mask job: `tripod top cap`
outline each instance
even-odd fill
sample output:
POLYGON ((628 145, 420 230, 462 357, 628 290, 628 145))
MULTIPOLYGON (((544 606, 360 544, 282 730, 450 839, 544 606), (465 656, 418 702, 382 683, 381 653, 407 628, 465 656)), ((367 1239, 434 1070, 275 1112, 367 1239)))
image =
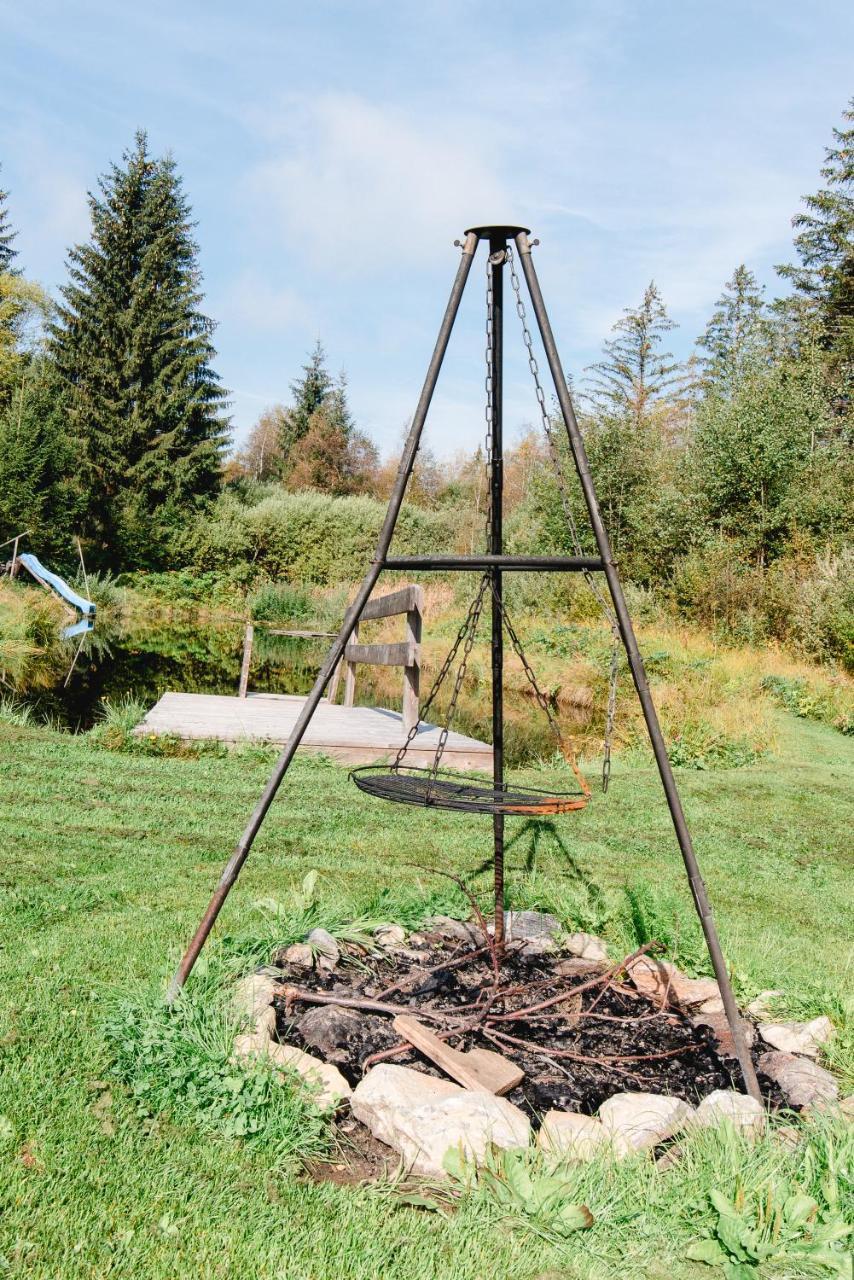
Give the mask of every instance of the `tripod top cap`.
POLYGON ((517 225, 478 225, 466 229, 465 235, 474 234, 480 239, 487 239, 494 237, 512 239, 520 233, 530 234, 530 228, 517 225))

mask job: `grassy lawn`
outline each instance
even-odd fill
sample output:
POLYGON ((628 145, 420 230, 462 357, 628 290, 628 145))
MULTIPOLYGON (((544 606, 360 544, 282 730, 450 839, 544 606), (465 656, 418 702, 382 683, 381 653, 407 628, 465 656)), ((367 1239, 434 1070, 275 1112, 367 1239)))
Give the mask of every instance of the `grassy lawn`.
MULTIPOLYGON (((349 1189, 311 1183, 274 1143, 242 1142, 173 1115, 142 1119, 122 1085, 111 1082, 112 1059, 104 1028, 121 993, 160 993, 270 770, 262 757, 167 759, 100 750, 90 741, 32 727, 0 726, 3 858, 0 926, 0 1275, 36 1277, 269 1277, 283 1280, 572 1277, 720 1275, 719 1270, 684 1261, 686 1244, 709 1217, 707 1187, 732 1195, 739 1175, 749 1191, 784 1177, 815 1187, 827 1155, 827 1135, 820 1126, 804 1148, 788 1153, 768 1139, 751 1152, 722 1138, 708 1137, 667 1173, 645 1160, 577 1172, 578 1190, 597 1218, 594 1228, 562 1244, 526 1231, 477 1196, 446 1217, 402 1205, 387 1188, 349 1189)), ((829 1012, 841 1028, 831 1059, 850 1093, 854 743, 835 732, 779 713, 778 752, 751 767, 719 772, 680 771, 679 780, 727 954, 743 994, 781 987, 791 1013, 829 1012)), ((333 764, 297 761, 221 919, 214 956, 228 939, 270 934, 257 905, 261 898, 289 902, 308 869, 318 870, 322 911, 359 911, 388 890, 388 911, 446 887, 407 863, 463 870, 477 882, 489 845, 488 820, 387 807, 362 796, 333 764)), ((652 767, 617 766, 609 794, 551 830, 514 825, 509 889, 514 903, 552 907, 582 927, 602 929, 617 950, 633 939, 624 885, 637 886, 653 925, 666 932, 684 963, 702 963, 681 864, 652 767)), ((830 1274, 787 1266, 766 1275, 830 1274)))

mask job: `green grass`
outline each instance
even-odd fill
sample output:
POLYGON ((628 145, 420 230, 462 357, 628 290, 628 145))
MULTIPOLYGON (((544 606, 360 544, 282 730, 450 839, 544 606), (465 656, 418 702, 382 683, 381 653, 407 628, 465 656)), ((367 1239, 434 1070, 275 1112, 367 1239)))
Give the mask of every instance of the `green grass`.
MULTIPOLYGON (((709 1190, 734 1198, 740 1179, 751 1197, 780 1182, 819 1197, 829 1163, 848 1196, 854 1153, 821 1123, 793 1153, 767 1139, 750 1152, 724 1135, 691 1142, 685 1160, 664 1173, 645 1159, 573 1172, 573 1196, 589 1204, 597 1223, 563 1243, 537 1236, 478 1195, 444 1215, 408 1207, 389 1189, 316 1186, 301 1176, 294 1148, 316 1149, 323 1137, 298 1098, 236 1080, 228 1066, 228 1037, 216 995, 218 975, 290 936, 309 918, 339 926, 351 915, 416 917, 431 895, 446 902, 449 885, 407 864, 462 869, 478 888, 487 889, 488 822, 474 817, 429 815, 372 802, 347 782, 345 770, 319 760, 297 760, 197 971, 179 1019, 165 1020, 159 1005, 165 983, 265 782, 270 762, 256 756, 160 758, 107 750, 96 741, 16 723, 0 725, 3 857, 0 888, 0 1277, 258 1277, 264 1280, 477 1280, 481 1277, 710 1277, 720 1272, 684 1259, 688 1243, 716 1221, 709 1190), (319 872, 311 904, 299 897, 308 870, 319 872)), ((778 752, 750 766, 721 773, 679 772, 685 803, 728 957, 745 995, 770 986, 784 989, 783 1009, 798 1014, 829 1011, 841 1028, 831 1060, 851 1092, 851 897, 854 743, 828 728, 779 713, 778 752)), ((689 967, 703 968, 680 862, 654 770, 619 762, 608 795, 552 828, 510 822, 509 889, 514 904, 552 907, 570 924, 605 930, 616 951, 648 928, 669 929, 671 946, 689 967)), ((763 1275, 821 1275, 793 1266, 763 1275)))

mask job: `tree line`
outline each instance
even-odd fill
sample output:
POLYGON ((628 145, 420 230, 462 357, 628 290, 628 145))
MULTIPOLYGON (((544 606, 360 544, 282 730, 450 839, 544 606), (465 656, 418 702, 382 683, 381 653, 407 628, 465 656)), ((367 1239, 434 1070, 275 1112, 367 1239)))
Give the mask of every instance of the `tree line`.
MULTIPOLYGON (((374 443, 353 421, 344 374, 332 377, 319 342, 290 387, 290 400, 263 413, 240 452, 228 457, 228 399, 214 370, 213 323, 204 313, 192 213, 171 157, 154 158, 141 132, 119 165, 111 166, 90 198, 91 237, 68 254, 68 278, 55 305, 20 271, 6 193, 0 192, 0 539, 29 527, 46 555, 66 556, 71 532, 82 532, 91 562, 114 569, 162 567, 192 559, 193 533, 217 501, 255 503, 265 494, 313 490, 335 495, 388 496, 398 460, 381 461, 374 443)), ((624 574, 640 586, 667 587, 689 612, 716 619, 786 611, 787 597, 821 574, 831 585, 838 650, 853 649, 850 584, 852 380, 854 365, 854 99, 826 151, 819 187, 793 219, 795 262, 777 267, 787 295, 768 300, 747 264, 735 266, 689 359, 679 363, 667 349, 674 323, 655 283, 619 318, 598 359, 574 389, 600 500, 624 574)), ((511 450, 506 462, 507 536, 520 547, 567 546, 566 524, 554 472, 539 434, 532 430, 511 450)), ((421 506, 449 513, 460 549, 472 549, 481 535, 485 484, 481 453, 440 464, 423 448, 408 496, 421 506)))

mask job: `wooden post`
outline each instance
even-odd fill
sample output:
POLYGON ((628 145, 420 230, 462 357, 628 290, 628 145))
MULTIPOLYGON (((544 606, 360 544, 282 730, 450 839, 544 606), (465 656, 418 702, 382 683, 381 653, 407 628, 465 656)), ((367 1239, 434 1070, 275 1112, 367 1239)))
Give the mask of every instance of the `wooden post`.
POLYGON ((404 676, 402 713, 404 733, 408 734, 419 721, 420 667, 420 650, 422 629, 423 590, 420 586, 415 589, 414 607, 406 612, 406 641, 413 651, 414 659, 412 664, 404 667, 404 676))
MULTIPOLYGON (((353 707, 355 696, 356 663, 352 662, 346 660, 346 650, 345 652, 345 671, 344 706, 349 707, 353 707)), ((358 643, 358 622, 353 628, 350 643, 354 644, 358 643)))
POLYGON ((254 635, 254 627, 252 621, 247 621, 245 625, 242 660, 239 684, 238 697, 243 698, 247 696, 254 635))
POLYGON ((343 658, 337 662, 334 670, 333 675, 327 688, 326 700, 331 704, 335 703, 340 682, 343 658))

